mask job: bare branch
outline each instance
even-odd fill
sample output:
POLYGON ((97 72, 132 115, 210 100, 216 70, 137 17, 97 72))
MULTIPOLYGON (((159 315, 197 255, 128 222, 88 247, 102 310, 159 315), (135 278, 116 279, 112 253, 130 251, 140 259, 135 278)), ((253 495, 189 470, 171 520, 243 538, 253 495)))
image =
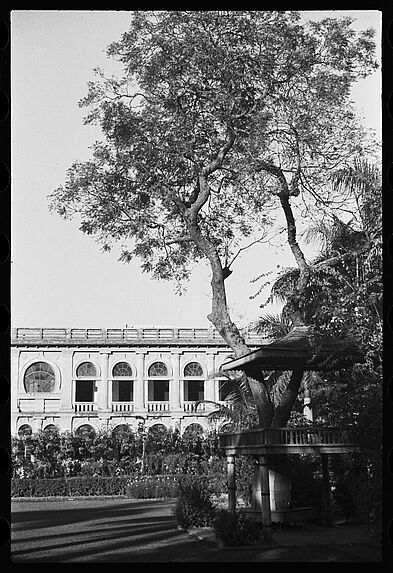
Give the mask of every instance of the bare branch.
POLYGON ((227 265, 228 268, 232 265, 241 252, 248 249, 257 243, 259 243, 266 242, 262 240, 266 237, 266 234, 263 234, 260 238, 253 241, 249 244, 239 249, 237 253, 233 258, 227 265))

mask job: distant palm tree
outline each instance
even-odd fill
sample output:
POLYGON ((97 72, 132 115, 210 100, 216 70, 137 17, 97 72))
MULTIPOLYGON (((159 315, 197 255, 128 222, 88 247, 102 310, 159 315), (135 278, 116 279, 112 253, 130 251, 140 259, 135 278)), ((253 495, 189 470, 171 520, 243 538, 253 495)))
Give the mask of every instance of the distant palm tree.
MULTIPOLYGON (((290 318, 284 314, 279 313, 277 314, 266 314, 261 316, 253 325, 257 332, 275 340, 281 339, 292 330, 293 324, 290 318)), ((288 385, 291 375, 291 371, 274 371, 269 374, 268 378, 269 382, 269 392, 274 404, 278 404, 288 385)), ((300 396, 308 396, 312 390, 319 392, 325 392, 325 384, 320 375, 314 371, 305 371, 303 375, 300 391, 300 396)))
POLYGON ((221 421, 223 425, 229 424, 233 430, 237 430, 258 426, 258 418, 257 411, 251 390, 248 383, 247 378, 244 374, 234 371, 218 371, 211 374, 208 379, 212 380, 219 377, 221 383, 220 392, 224 397, 223 401, 200 400, 195 403, 195 410, 198 410, 199 405, 208 403, 216 406, 216 409, 208 414, 208 419, 212 422, 217 422, 221 421))
POLYGON ((283 337, 291 331, 293 327, 293 323, 291 319, 281 313, 276 314, 272 314, 266 313, 259 318, 253 325, 256 331, 260 334, 267 336, 268 338, 272 338, 276 340, 283 337))

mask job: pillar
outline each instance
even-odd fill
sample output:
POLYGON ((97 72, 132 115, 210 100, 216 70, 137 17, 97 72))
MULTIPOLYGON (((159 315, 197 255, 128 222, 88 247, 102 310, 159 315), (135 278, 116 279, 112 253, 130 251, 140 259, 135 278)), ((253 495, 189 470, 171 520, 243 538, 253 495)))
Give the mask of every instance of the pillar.
POLYGON ((329 466, 329 461, 328 454, 324 454, 320 454, 322 466, 323 482, 323 494, 324 516, 323 514, 324 525, 331 526, 332 524, 331 506, 330 499, 330 489, 329 466))
POLYGON ((101 410, 108 410, 108 372, 109 352, 101 352, 101 381, 98 390, 98 408, 101 410))
POLYGON ((145 411, 144 388, 144 381, 145 359, 145 352, 136 352, 137 362, 137 378, 134 384, 134 411, 137 412, 145 411))
POLYGON ((263 455, 258 455, 257 460, 255 475, 253 496, 255 500, 254 504, 256 509, 261 512, 263 531, 265 540, 270 541, 272 537, 271 514, 270 501, 269 472, 267 462, 267 456, 263 455))
POLYGON ((236 492, 235 469, 235 455, 227 455, 227 467, 228 501, 228 510, 235 513, 236 507, 236 492))
MULTIPOLYGON (((205 391, 205 399, 210 401, 217 402, 218 400, 216 394, 216 390, 217 380, 213 378, 209 378, 211 379, 206 380, 204 385, 205 391)), ((215 351, 206 351, 206 357, 207 377, 211 376, 215 371, 215 351)))
POLYGON ((172 366, 173 376, 169 383, 170 384, 169 393, 170 407, 170 411, 178 411, 181 409, 180 396, 180 357, 183 351, 176 350, 172 350, 171 357, 171 362, 172 366))
POLYGON ((60 360, 61 368, 61 410, 72 410, 73 406, 74 398, 73 391, 74 393, 73 384, 73 356, 74 352, 71 348, 67 348, 62 350, 61 355, 61 362, 60 360))

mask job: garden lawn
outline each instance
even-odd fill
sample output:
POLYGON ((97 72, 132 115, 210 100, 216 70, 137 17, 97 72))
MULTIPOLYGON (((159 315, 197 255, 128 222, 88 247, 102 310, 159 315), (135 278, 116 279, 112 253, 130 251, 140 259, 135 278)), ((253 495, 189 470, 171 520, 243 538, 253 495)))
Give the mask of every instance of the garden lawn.
POLYGON ((293 536, 288 532, 285 546, 280 543, 278 533, 276 544, 261 547, 236 549, 228 548, 219 549, 214 543, 200 540, 196 537, 178 529, 172 513, 174 501, 115 499, 104 499, 100 498, 47 501, 12 501, 12 513, 11 556, 14 563, 45 562, 242 562, 282 561, 293 562, 313 561, 318 562, 375 562, 381 559, 380 548, 368 545, 366 536, 353 535, 346 543, 345 527, 336 528, 336 536, 331 529, 328 543, 326 543, 326 528, 316 528, 303 546, 298 542, 302 536, 301 531, 293 531, 293 536))

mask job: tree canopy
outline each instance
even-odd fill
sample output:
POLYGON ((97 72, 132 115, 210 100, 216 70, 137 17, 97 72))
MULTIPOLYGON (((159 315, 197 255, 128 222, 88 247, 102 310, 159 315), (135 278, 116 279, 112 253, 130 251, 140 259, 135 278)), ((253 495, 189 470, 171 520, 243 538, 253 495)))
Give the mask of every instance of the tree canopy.
MULTIPOLYGON (((352 19, 345 18, 302 23, 298 12, 260 11, 230 11, 223 15, 216 11, 134 11, 128 31, 108 48, 108 55, 123 63, 122 77, 106 77, 100 69, 80 105, 89 108, 85 123, 97 123, 102 129, 104 141, 94 143, 90 161, 74 163, 67 172, 66 183, 51 194, 51 208, 67 219, 77 214, 82 232, 94 235, 105 251, 120 242, 122 248, 121 260, 139 257, 143 270, 157 278, 185 280, 198 260, 206 260, 211 268, 212 310, 208 317, 237 356, 247 353, 248 347, 229 314, 224 281, 238 250, 250 236, 264 237, 280 211, 285 216, 288 242, 300 271, 300 288, 307 279, 309 268, 296 237, 297 210, 304 217, 323 218, 327 210, 348 206, 349 197, 334 185, 334 175, 349 166, 355 157, 365 156, 373 150, 373 143, 359 122, 349 99, 351 85, 375 69, 373 30, 355 32, 351 27, 352 19)), ((260 418, 270 419, 272 406, 265 387, 259 383, 252 387, 254 397, 267 407, 260 407, 260 418)))

